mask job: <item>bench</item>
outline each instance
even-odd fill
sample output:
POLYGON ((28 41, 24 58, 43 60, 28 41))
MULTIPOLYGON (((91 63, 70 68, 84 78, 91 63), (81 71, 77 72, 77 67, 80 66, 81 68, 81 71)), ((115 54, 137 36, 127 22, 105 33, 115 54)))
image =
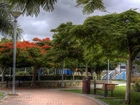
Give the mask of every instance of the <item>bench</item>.
POLYGON ((119 85, 118 84, 108 83, 99 82, 95 82, 94 85, 94 94, 96 94, 96 90, 103 90, 104 92, 104 97, 107 97, 108 93, 108 91, 111 91, 111 96, 113 96, 113 90, 115 89, 115 85, 119 85), (96 85, 102 85, 100 87, 96 85))

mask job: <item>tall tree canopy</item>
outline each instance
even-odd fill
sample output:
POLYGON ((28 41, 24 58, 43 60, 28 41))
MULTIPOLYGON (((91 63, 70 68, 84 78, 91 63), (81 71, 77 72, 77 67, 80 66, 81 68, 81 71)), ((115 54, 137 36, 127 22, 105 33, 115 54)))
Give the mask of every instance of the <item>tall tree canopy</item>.
POLYGON ((128 104, 130 103, 130 87, 131 79, 132 67, 132 63, 136 56, 140 51, 140 13, 139 13, 135 10, 128 10, 128 11, 118 14, 117 13, 105 15, 103 16, 94 16, 87 18, 83 24, 84 25, 80 25, 76 26, 72 29, 71 30, 71 34, 75 37, 82 39, 85 43, 87 47, 88 54, 92 54, 91 55, 92 58, 97 57, 94 55, 103 55, 109 58, 109 59, 114 58, 120 58, 126 60, 124 61, 128 61, 127 74, 127 82, 126 95, 125 99, 128 104))
POLYGON ((60 62, 65 62, 65 67, 72 68, 70 69, 74 72, 78 64, 78 61, 82 60, 83 56, 83 51, 81 46, 79 46, 78 42, 74 41, 72 41, 70 37, 71 37, 68 31, 73 27, 73 26, 72 22, 66 22, 68 23, 63 23, 59 25, 56 29, 52 29, 51 31, 54 32, 52 43, 53 47, 52 47, 53 49, 52 50, 55 55, 56 57, 57 55, 57 60, 60 62))

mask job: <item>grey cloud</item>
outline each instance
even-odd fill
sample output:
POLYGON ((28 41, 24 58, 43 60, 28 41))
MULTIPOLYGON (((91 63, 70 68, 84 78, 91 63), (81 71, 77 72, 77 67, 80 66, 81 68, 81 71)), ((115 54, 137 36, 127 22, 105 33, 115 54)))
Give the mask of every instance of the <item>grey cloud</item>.
POLYGON ((139 8, 140 4, 140 1, 138 0, 103 0, 104 3, 107 9, 107 11, 111 13, 116 12, 121 12, 131 9, 135 8, 139 8))
MULTIPOLYGON (((23 28, 24 32, 24 39, 29 40, 30 40, 36 37, 43 38, 48 37, 52 38, 53 33, 50 32, 50 30, 55 28, 62 23, 64 23, 68 21, 72 21, 74 25, 75 24, 82 24, 83 22, 88 16, 89 15, 83 15, 82 12, 82 8, 76 8, 75 5, 75 0, 59 0, 57 4, 55 4, 55 10, 52 12, 46 12, 42 10, 37 18, 36 17, 32 17, 20 16, 20 18, 18 20, 19 23, 22 28, 23 28)), ((118 12, 126 11, 127 10, 131 8, 138 8, 140 5, 140 0, 103 0, 104 3, 106 7, 108 12, 104 12, 96 11, 92 14, 90 15, 89 16, 94 15, 101 15, 109 13, 118 12)))

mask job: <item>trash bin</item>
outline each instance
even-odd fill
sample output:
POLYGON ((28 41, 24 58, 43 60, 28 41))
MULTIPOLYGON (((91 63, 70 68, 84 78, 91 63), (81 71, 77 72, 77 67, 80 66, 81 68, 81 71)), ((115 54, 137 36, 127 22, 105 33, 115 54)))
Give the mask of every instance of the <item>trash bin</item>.
POLYGON ((82 93, 85 94, 90 94, 90 78, 88 77, 84 77, 82 83, 82 93))

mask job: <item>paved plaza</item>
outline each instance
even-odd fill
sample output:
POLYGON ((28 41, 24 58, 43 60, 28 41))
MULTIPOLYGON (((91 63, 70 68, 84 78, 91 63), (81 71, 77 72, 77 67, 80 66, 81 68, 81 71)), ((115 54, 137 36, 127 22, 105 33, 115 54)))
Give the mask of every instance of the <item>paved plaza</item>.
MULTIPOLYGON (((18 89, 15 91, 19 94, 16 96, 7 96, 7 98, 3 99, 0 104, 1 105, 106 105, 104 104, 99 102, 94 99, 95 98, 91 99, 86 97, 88 95, 80 95, 73 93, 63 91, 59 91, 59 89, 18 89)), ((9 91, 9 92, 12 90, 3 90, 7 92, 9 91)))

